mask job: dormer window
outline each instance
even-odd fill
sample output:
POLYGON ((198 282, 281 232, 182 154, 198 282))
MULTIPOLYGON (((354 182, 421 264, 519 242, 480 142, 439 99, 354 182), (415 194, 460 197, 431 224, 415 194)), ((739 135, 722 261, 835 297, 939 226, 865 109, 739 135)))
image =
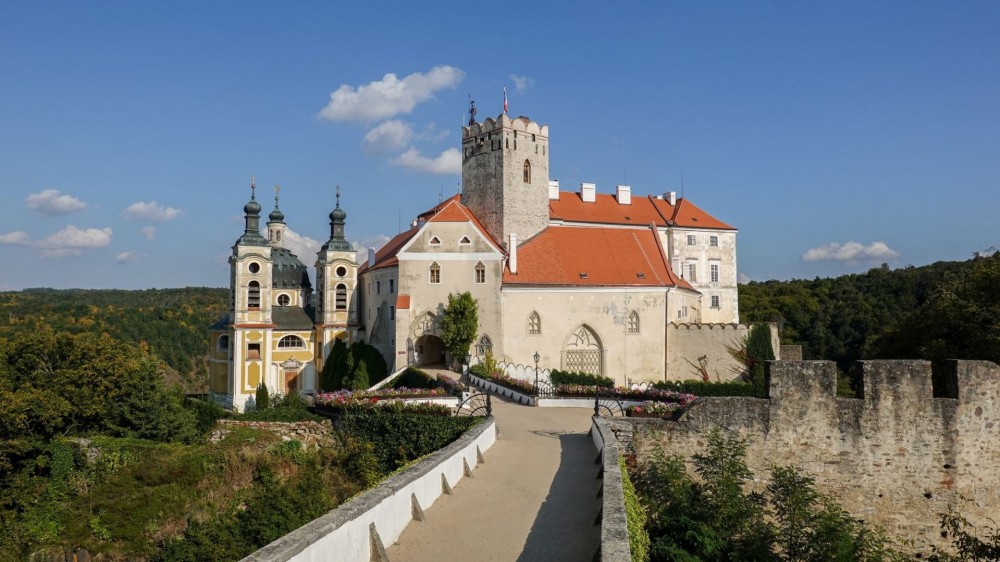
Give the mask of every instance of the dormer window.
POLYGON ((466 236, 464 236, 460 239, 459 244, 462 245, 467 245, 471 244, 471 240, 466 236))
POLYGON ((436 236, 434 236, 430 239, 429 244, 432 245, 441 245, 441 240, 436 236))

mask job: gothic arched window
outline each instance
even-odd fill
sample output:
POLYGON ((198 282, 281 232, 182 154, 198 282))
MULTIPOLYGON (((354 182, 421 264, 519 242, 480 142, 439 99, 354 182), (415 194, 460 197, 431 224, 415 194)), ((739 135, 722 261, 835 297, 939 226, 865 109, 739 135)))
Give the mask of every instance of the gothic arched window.
POLYGON ((485 266, 482 262, 478 262, 475 268, 475 284, 484 284, 486 280, 486 270, 485 266))
POLYGON ((248 290, 247 295, 248 301, 248 308, 260 308, 260 284, 256 281, 251 281, 248 285, 248 290))
POLYGON ((526 183, 531 183, 531 166, 529 161, 525 160, 523 167, 523 181, 526 183))
POLYGON ((293 335, 288 335, 280 339, 278 343, 278 349, 288 349, 292 348, 296 349, 300 349, 305 347, 305 343, 300 337, 293 335))
POLYGON ((640 325, 639 316, 637 311, 632 311, 629 315, 628 319, 627 326, 628 333, 639 333, 640 329, 640 325))
POLYGON ((433 262, 429 268, 429 282, 432 284, 439 284, 441 281, 441 269, 437 262, 433 262))
POLYGON ((488 335, 484 334, 478 342, 476 346, 476 350, 477 356, 484 357, 488 354, 492 354, 493 348, 492 342, 488 335))
POLYGON ((346 285, 342 284, 338 284, 335 289, 336 293, 335 298, 335 302, 336 310, 347 310, 347 290, 346 285))
POLYGON ((541 335, 541 322, 539 314, 537 312, 533 312, 529 315, 528 322, 528 335, 541 335))

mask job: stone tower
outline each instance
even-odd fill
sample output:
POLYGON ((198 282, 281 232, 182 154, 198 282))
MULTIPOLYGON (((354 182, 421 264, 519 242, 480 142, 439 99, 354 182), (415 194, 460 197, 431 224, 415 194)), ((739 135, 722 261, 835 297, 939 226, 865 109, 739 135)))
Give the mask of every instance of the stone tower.
POLYGON ((482 123, 471 122, 462 131, 463 166, 462 171, 462 203, 471 209, 492 235, 506 247, 511 234, 515 234, 518 240, 524 241, 543 230, 549 223, 548 191, 549 183, 548 126, 539 124, 523 116, 512 120, 505 113, 496 119, 488 118, 482 123))
POLYGON ((339 206, 340 190, 339 186, 336 193, 337 201, 335 209, 329 214, 331 231, 330 237, 318 253, 316 265, 317 275, 317 303, 316 320, 317 334, 322 346, 321 358, 325 360, 335 339, 344 339, 346 343, 352 343, 358 328, 357 295, 356 291, 358 266, 354 249, 344 236, 344 227, 347 215, 339 206))

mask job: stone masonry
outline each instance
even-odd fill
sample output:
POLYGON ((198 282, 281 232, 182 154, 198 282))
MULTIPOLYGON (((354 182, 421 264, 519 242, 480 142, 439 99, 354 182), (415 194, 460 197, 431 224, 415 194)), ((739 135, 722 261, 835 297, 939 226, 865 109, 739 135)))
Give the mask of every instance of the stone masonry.
POLYGON ((854 517, 882 526, 893 535, 912 540, 916 552, 928 553, 931 546, 945 547, 949 542, 940 536, 939 516, 954 507, 976 525, 992 524, 1000 508, 1000 371, 1000 365, 979 361, 955 361, 948 383, 950 398, 933 398, 930 363, 919 361, 866 361, 860 363, 861 389, 857 398, 836 397, 836 365, 825 361, 776 361, 769 364, 769 399, 741 398, 700 398, 679 421, 615 419, 611 425, 626 452, 633 451, 642 462, 655 447, 665 447, 668 453, 688 456, 704 448, 706 435, 715 427, 751 438, 747 463, 759 479, 754 486, 765 487, 771 465, 795 465, 816 478, 818 489, 835 496, 854 517))

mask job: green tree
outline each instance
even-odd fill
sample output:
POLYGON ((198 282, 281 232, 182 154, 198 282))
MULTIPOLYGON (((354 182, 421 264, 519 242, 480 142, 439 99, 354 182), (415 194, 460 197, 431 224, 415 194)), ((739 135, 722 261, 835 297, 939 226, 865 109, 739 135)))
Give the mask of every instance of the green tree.
POLYGON ((454 358, 463 358, 468 351, 478 331, 478 303, 468 291, 458 294, 448 294, 448 305, 445 307, 441 324, 442 337, 445 347, 454 358))
POLYGON ((770 327, 766 324, 759 323, 752 326, 747 336, 746 351, 748 359, 751 382, 763 392, 766 362, 776 359, 772 345, 770 327))
POLYGON ((256 389, 255 402, 257 411, 267 410, 270 406, 270 397, 268 389, 265 383, 261 382, 256 389))

